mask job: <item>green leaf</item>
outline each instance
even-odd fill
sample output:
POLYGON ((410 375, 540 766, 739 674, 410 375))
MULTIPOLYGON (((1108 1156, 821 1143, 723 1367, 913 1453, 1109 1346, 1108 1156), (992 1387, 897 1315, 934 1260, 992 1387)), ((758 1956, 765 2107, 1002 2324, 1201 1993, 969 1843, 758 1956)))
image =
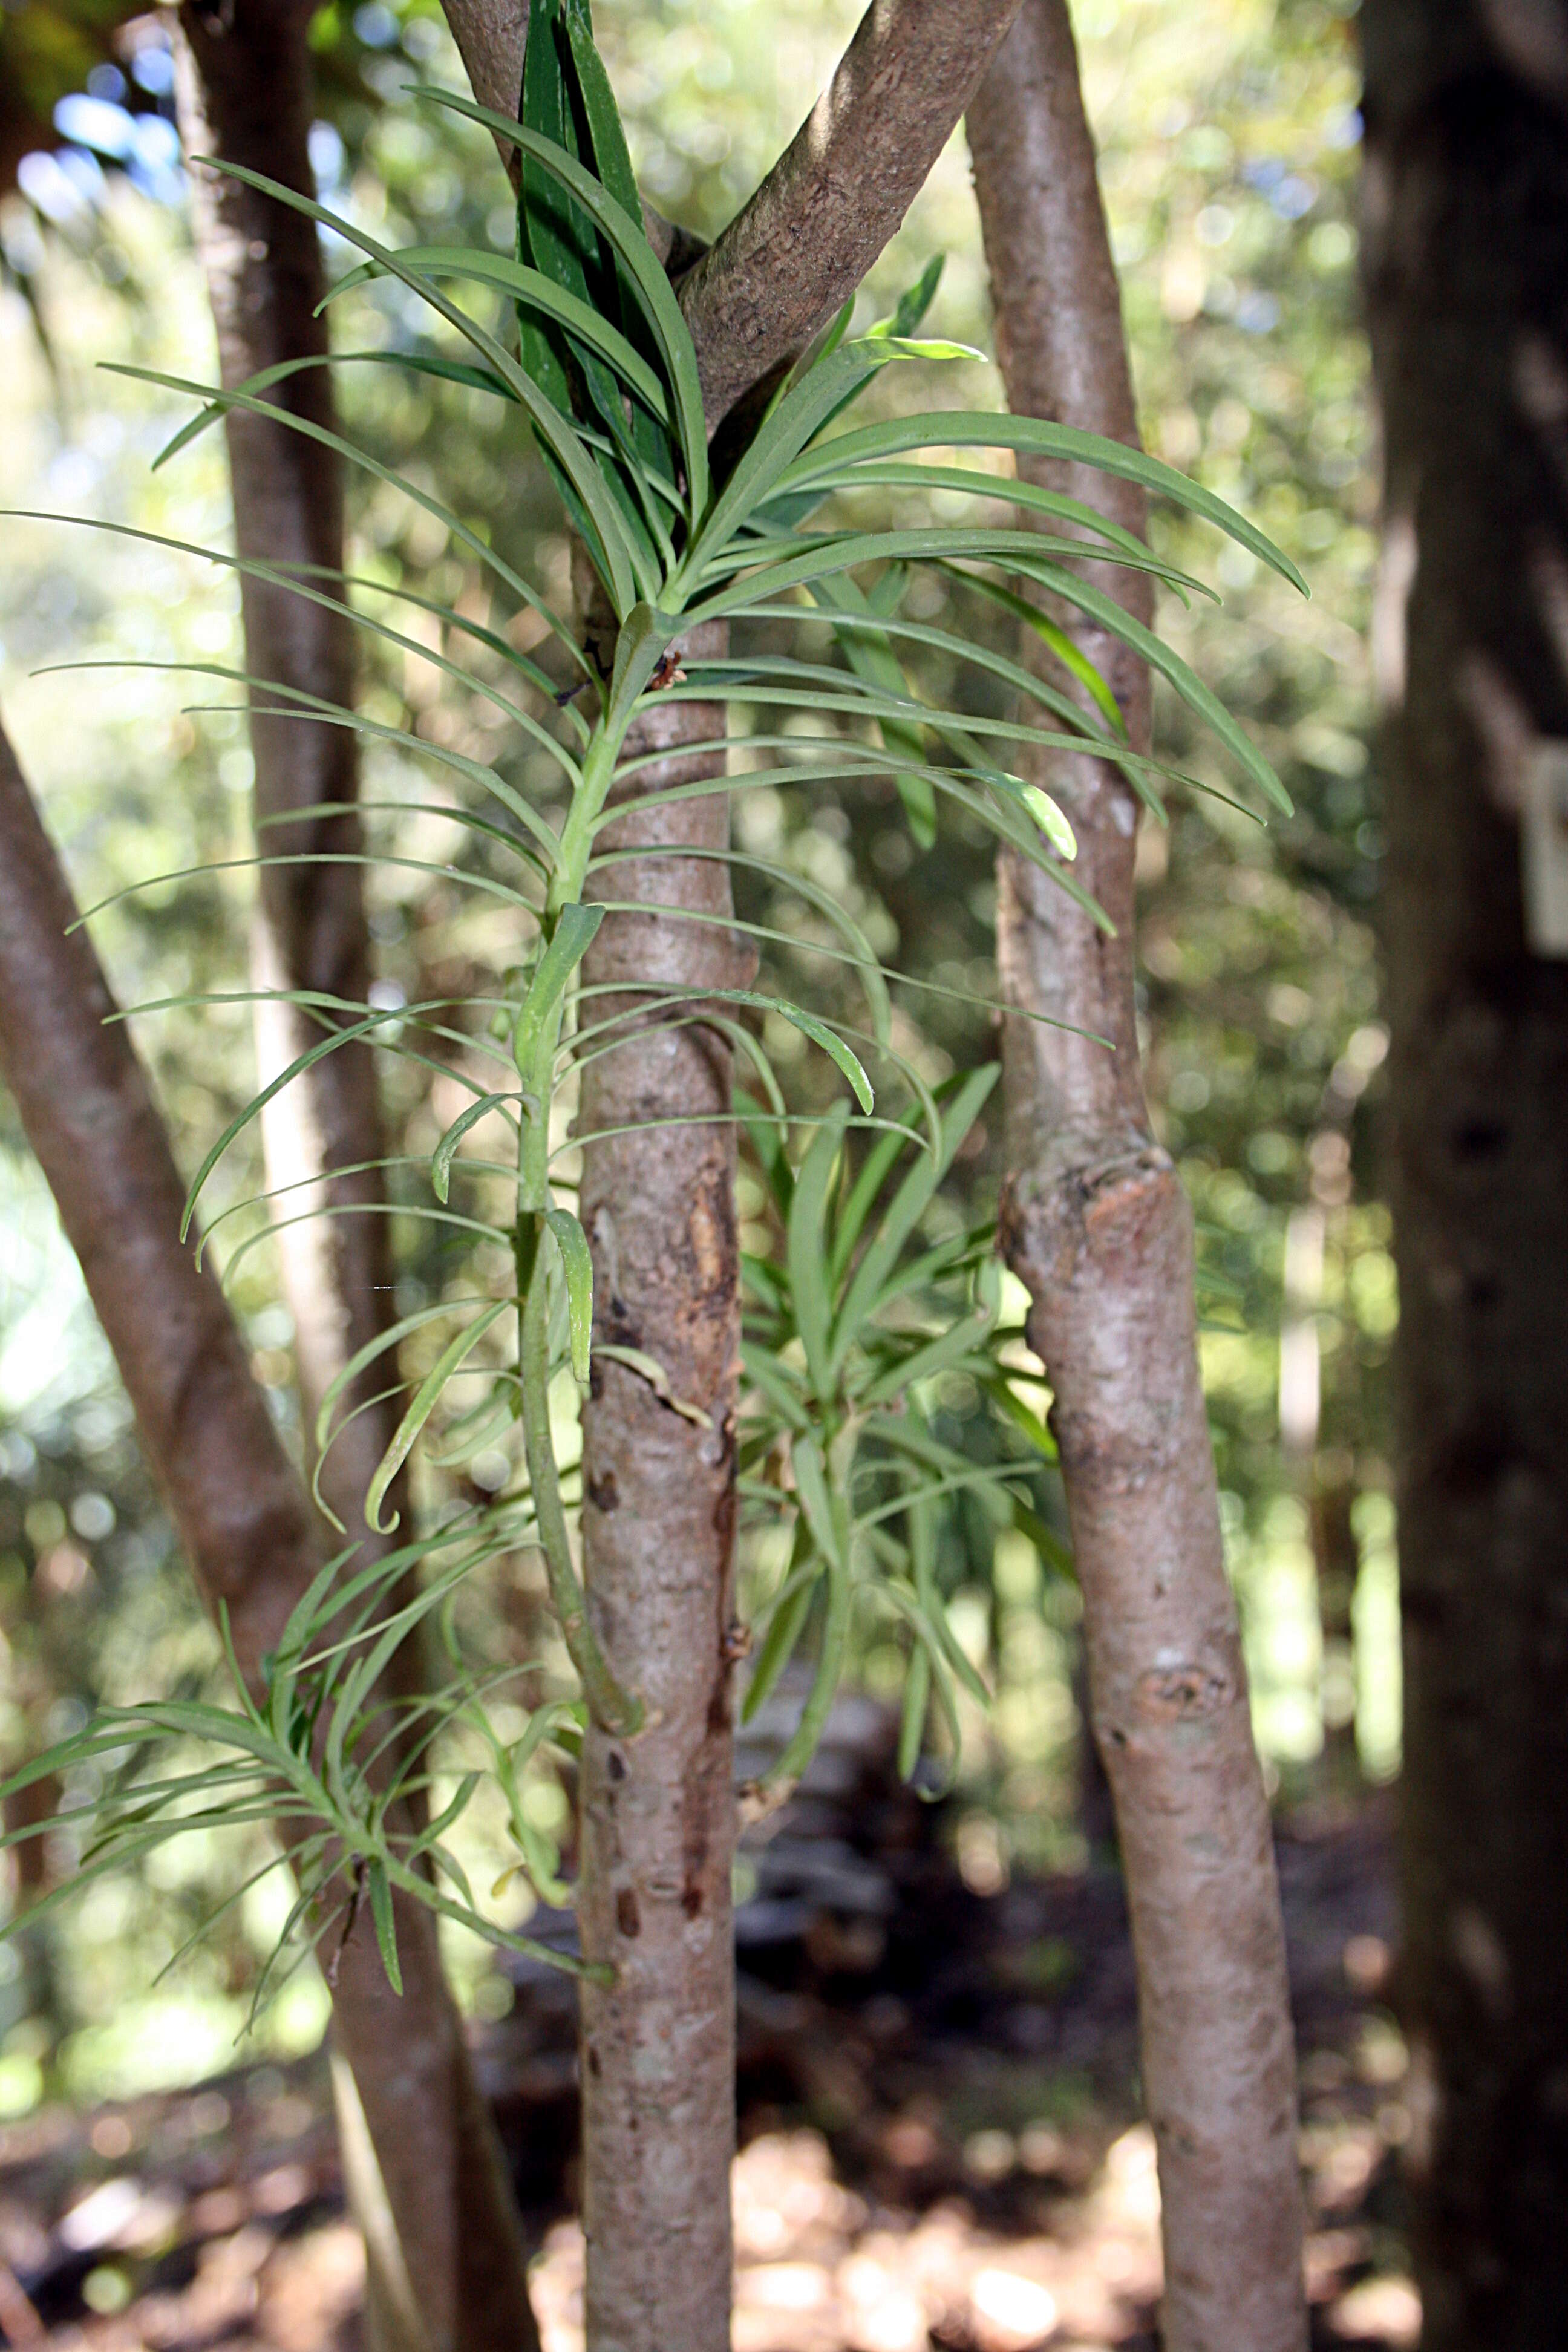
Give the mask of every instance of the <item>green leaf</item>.
POLYGON ((377 1944, 388 1980, 395 1994, 401 1997, 403 1987, 397 1950, 391 1890, 385 1868, 382 1862, 373 1858, 365 1864, 365 1872, 377 1944))
POLYGON ((752 1385, 765 1397, 783 1424, 805 1433, 812 1427, 810 1413, 802 1395, 796 1391, 795 1376, 771 1349, 755 1347, 743 1339, 741 1350, 742 1366, 752 1385))
POLYGON ((1026 782, 1023 786, 1024 800, 1054 848, 1067 860, 1075 860, 1078 853, 1078 845, 1069 822, 1056 800, 1040 787, 1026 782))
MULTIPOLYGON (((929 263, 921 278, 901 296, 892 315, 875 323, 868 331, 868 340, 889 335, 908 337, 919 324, 933 296, 943 268, 943 257, 937 256, 929 263)), ((805 375, 842 345, 855 310, 853 295, 783 382, 769 406, 769 415, 805 375)), ((820 503, 824 493, 812 489, 798 498, 767 501, 769 519, 782 529, 792 529, 820 503)), ((816 428, 816 438, 856 399, 872 379, 869 373, 855 382, 816 428)))
MULTIPOLYGON (((586 121, 595 168, 608 194, 634 219, 641 217, 640 197, 613 87, 595 41, 588 0, 565 0, 564 22, 577 79, 578 95, 586 121)), ((658 404, 648 403, 650 416, 633 404, 631 436, 640 455, 647 463, 668 468, 672 455, 669 438, 657 425, 669 421, 661 389, 658 404)), ((642 321, 637 292, 624 262, 615 264, 623 324, 629 335, 642 321)))
MULTIPOLYGON (((520 158, 517 249, 520 265, 533 263, 575 294, 586 299, 585 256, 574 247, 593 230, 579 215, 575 222, 556 182, 524 153, 520 158)), ((530 128, 565 151, 572 142, 573 131, 557 36, 560 20, 558 0, 542 0, 527 17, 521 112, 530 128)), ((521 353, 526 369, 558 408, 573 405, 566 355, 558 338, 521 315, 521 353)))
POLYGON ((158 371, 140 369, 122 363, 103 362, 105 372, 176 390, 207 402, 215 414, 225 415, 233 407, 283 425, 332 450, 341 459, 399 492, 433 517, 487 569, 545 621, 552 634, 585 671, 584 656, 569 629, 530 583, 467 522, 418 486, 337 434, 294 411, 254 397, 243 386, 226 392, 158 371))
POLYGON ((1026 1505, 1015 1498, 1013 1514, 1015 1526, 1034 1544, 1044 1567, 1070 1582, 1078 1582, 1077 1571, 1071 1549, 1047 1523, 1026 1505))
POLYGON ((830 1567, 847 1572, 847 1564, 841 1530, 826 1483, 823 1451, 815 1434, 807 1433, 792 1441, 790 1458, 797 1496, 815 1542, 830 1567))
POLYGON ((694 345, 666 274, 648 244, 641 221, 613 200, 590 174, 546 140, 512 119, 479 106, 454 92, 422 88, 415 94, 425 102, 444 106, 495 131, 557 178, 603 231, 626 267, 639 304, 658 343, 671 386, 693 513, 700 516, 708 503, 710 478, 700 384, 694 345))
POLYGON ((430 1179, 437 1199, 443 1203, 447 1202, 453 1158, 464 1136, 491 1112, 516 1099, 515 1094, 487 1093, 465 1108, 446 1130, 437 1146, 430 1163, 430 1179))
POLYGON ((560 1248, 567 1288, 573 1371, 580 1386, 585 1388, 589 1382, 593 1310, 593 1272, 591 1254, 584 1232, 575 1214, 558 1207, 546 1211, 546 1222, 560 1248))
POLYGON ((878 459, 923 448, 984 447, 1010 449, 1016 455, 1086 465, 1119 478, 1127 479, 1215 524, 1307 595, 1310 590, 1298 569, 1264 534, 1217 496, 1145 452, 1100 436, 1039 419, 979 412, 941 411, 888 421, 840 436, 796 461, 780 487, 795 488, 822 473, 838 476, 862 459, 878 459))
MULTIPOLYGON (((431 353, 408 351, 365 350, 309 353, 274 363, 247 378, 240 388, 257 394, 304 371, 351 364, 390 365, 497 395, 515 404, 515 395, 497 373, 431 353)), ((166 442, 151 461, 150 471, 157 471, 202 434, 221 421, 225 412, 221 402, 212 401, 166 442)), ((332 289, 329 299, 375 269, 375 264, 360 265, 332 289)))
POLYGON ((795 1324, 806 1354, 807 1364, 818 1400, 826 1402, 831 1391, 829 1341, 833 1303, 827 1282, 828 1253, 826 1228, 827 1202, 841 1155, 848 1108, 840 1102, 824 1119, 797 1173, 786 1228, 787 1264, 795 1324))
POLYGON ((989 1064, 950 1084, 943 1101, 942 1149, 935 1156, 923 1155, 908 1172, 860 1261, 839 1309, 833 1338, 834 1369, 839 1370, 863 1323, 875 1312, 884 1285, 892 1274, 902 1250, 1000 1075, 999 1064, 989 1064))
POLYGON ((763 421, 723 487, 682 566, 679 579, 687 587, 696 587, 715 560, 723 554, 825 420, 871 377, 876 362, 852 348, 838 350, 810 371, 763 421))
POLYGON ((847 1561, 829 1556, 827 1570, 827 1601, 816 1675, 796 1730, 767 1778, 788 1784, 800 1777, 816 1749, 842 1675, 855 1590, 847 1561))
POLYGON ((524 1080, 539 1076, 540 1054, 547 1042, 552 1050, 561 1003, 572 976, 599 929, 605 910, 602 905, 572 903, 560 909, 553 932, 538 964, 513 1027, 512 1048, 514 1060, 524 1080))
MULTIPOLYGON (((492 252, 460 247, 418 246, 398 248, 399 258, 408 271, 420 275, 458 277, 495 286, 512 295, 521 311, 536 310, 569 331, 572 338, 607 362, 643 404, 663 422, 668 415, 665 387, 653 368, 625 336, 586 299, 544 272, 492 252)), ((333 299, 369 278, 386 273, 381 264, 367 260, 337 282, 329 299, 333 299)))
POLYGON ((889 1174, 903 1149, 906 1138, 896 1132, 882 1135, 868 1153, 848 1196, 835 1230, 829 1269, 829 1281, 836 1286, 847 1271, 867 1218, 889 1174))
MULTIPOLYGON (((542 394, 522 367, 483 329, 437 289, 433 283, 402 268, 397 254, 379 245, 355 226, 279 183, 230 161, 214 157, 209 165, 331 229, 405 282, 490 362, 526 409, 541 438, 569 479, 595 526, 606 560, 605 584, 617 612, 628 610, 636 596, 631 554, 612 500, 588 451, 583 446, 568 416, 542 394)), ((532 138, 519 128, 510 135, 525 142, 532 138)), ((289 425, 302 422, 286 415, 289 425)))
POLYGON ((980 1383, 996 1407, 1046 1460, 1054 1462, 1058 1458, 1057 1444, 1046 1422, 1015 1393, 1007 1367, 998 1366, 994 1375, 980 1383))
POLYGON ((1079 681, 1119 735, 1126 737, 1125 720, 1112 691, 1098 667, 1086 656, 1071 636, 1036 605, 1002 584, 968 570, 955 570, 954 575, 1012 614, 1041 639, 1070 675, 1079 681))
MULTIPOLYGON (((882 741, 888 751, 908 753, 912 765, 898 772, 894 780, 916 845, 922 849, 932 847, 936 835, 935 791, 925 765, 924 743, 919 728, 899 719, 879 717, 878 724, 882 741)), ((895 696, 914 699, 913 691, 886 635, 867 630, 835 630, 836 639, 853 670, 869 684, 895 696)), ((809 592, 819 607, 866 620, 873 614, 870 601, 848 573, 816 584, 809 592)), ((899 584, 897 567, 882 576, 899 584)))
POLYGON ((1113 599, 1088 581, 1054 564, 1016 564, 1049 590, 1074 604, 1110 633, 1122 638, 1149 666, 1165 677, 1177 693, 1224 742, 1265 796, 1288 815, 1294 805, 1270 764, 1216 697, 1182 658, 1113 599))
POLYGON ((939 253, 930 259, 921 276, 901 296, 889 317, 874 323, 868 331, 868 339, 888 334, 900 338, 908 338, 920 324, 934 298, 944 268, 945 256, 939 253))
POLYGON ((924 1643, 916 1643, 909 1661, 902 1700, 897 1768, 901 1780, 911 1780, 919 1762, 931 1688, 931 1659, 924 1643))
POLYGON ((870 1114, 874 1108, 874 1093, 862 1063, 841 1037, 823 1022, 794 1003, 752 991, 720 991, 722 1001, 747 1003, 777 1014, 822 1049, 847 1079, 863 1111, 870 1114))
POLYGON ((742 1723, 750 1723, 769 1697, 795 1652, 807 1621, 825 1563, 815 1550, 804 1518, 798 1523, 789 1570, 769 1612, 767 1629, 744 1695, 741 1712, 742 1723))
POLYGON ((446 1386, 482 1336, 501 1315, 512 1309, 515 1302, 504 1299, 490 1303, 450 1342, 418 1389, 398 1429, 377 1466, 367 1492, 363 1516, 374 1533, 390 1533, 398 1524, 397 1515, 384 1526, 380 1517, 381 1505, 446 1386))
POLYGON ((951 1328, 898 1361, 860 1392, 858 1402, 868 1405, 884 1404, 906 1393, 921 1381, 932 1377, 958 1361, 984 1339, 993 1320, 990 1311, 982 1308, 956 1322, 951 1328))

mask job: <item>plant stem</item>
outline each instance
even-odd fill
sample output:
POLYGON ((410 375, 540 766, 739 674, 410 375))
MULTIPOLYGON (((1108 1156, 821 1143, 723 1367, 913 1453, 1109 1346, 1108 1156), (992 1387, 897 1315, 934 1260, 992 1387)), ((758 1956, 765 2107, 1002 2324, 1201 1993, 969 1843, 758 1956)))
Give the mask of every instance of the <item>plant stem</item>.
POLYGON ((552 1605, 594 1720, 612 1737, 632 1737, 642 1726, 646 1714, 641 1701, 625 1691, 611 1672, 587 1616, 584 1593, 573 1563, 567 1521, 561 1497, 549 1414, 550 1364, 548 1261, 542 1217, 535 1217, 532 1257, 521 1318, 521 1346, 524 1440, 540 1539, 544 1555, 552 1605))

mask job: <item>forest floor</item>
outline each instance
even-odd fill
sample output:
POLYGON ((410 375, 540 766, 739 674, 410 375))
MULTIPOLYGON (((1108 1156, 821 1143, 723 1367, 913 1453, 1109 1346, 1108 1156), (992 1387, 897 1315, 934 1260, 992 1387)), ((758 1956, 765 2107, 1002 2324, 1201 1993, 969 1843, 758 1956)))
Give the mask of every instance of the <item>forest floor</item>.
MULTIPOLYGON (((1132 1969, 1118 1876, 1110 1869, 974 1893, 918 1822, 908 1837, 861 1812, 861 1839, 786 1833, 763 1850, 757 1891, 740 1914, 742 2144, 734 2187, 738 2272, 734 2352, 1152 2352, 1161 2277, 1153 2142, 1137 2113, 1132 1969)), ((53 2105, 0 2131, 0 2333, 12 2343, 89 2352, 355 2352, 363 2252, 343 2212, 324 2059, 244 2069, 195 2089, 79 2113, 53 2105)), ((1389 2352, 1417 2341, 1420 2308, 1405 2272, 1396 2149, 1408 2132, 1403 2044, 1384 2003, 1394 1929, 1386 1815, 1375 1801, 1334 1822, 1296 1822, 1279 1840, 1303 2082, 1302 2151, 1315 2352, 1389 2352)), ((557 1972, 521 1969, 511 2015, 481 2032, 478 2050, 540 2252, 533 2276, 546 2352, 581 2352, 582 2241, 570 2211, 574 2131, 570 1984, 557 1972)))

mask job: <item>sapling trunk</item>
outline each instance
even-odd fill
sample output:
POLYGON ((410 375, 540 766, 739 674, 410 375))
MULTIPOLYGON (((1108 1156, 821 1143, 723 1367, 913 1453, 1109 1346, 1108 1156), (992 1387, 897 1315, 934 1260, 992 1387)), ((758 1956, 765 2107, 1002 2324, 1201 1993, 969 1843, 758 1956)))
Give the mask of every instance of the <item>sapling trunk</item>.
MULTIPOLYGON (((595 1339, 655 1360, 668 1393, 626 1362, 598 1357, 584 1416, 583 1554, 589 1612, 614 1670, 646 1708, 646 1727, 629 1738, 591 1723, 582 1760, 580 1918, 584 1956, 615 1966, 613 1987, 582 1987, 580 2065, 584 2118, 583 2216, 587 2242, 586 2326, 589 2352, 724 2352, 731 2282, 729 2168, 734 2147, 734 1993, 731 1877, 735 1826, 731 1700, 739 1297, 730 1053, 720 1033, 693 1022, 689 1004, 669 1018, 641 988, 743 985, 750 964, 721 921, 731 907, 728 868, 718 859, 668 855, 682 845, 722 851, 729 835, 722 793, 638 812, 635 795, 719 773, 722 754, 678 752, 723 733, 721 709, 689 702, 655 709, 637 724, 627 756, 669 746, 672 758, 640 769, 619 797, 627 809, 604 834, 588 896, 671 908, 670 916, 609 914, 586 958, 585 1018, 625 1021, 616 1044, 585 1066, 577 1126, 584 1139, 581 1214, 594 1251, 595 1339)), ((697 652, 721 651, 722 629, 706 629, 688 641, 697 652)))
MULTIPOLYGON (((1300 2352, 1306 2340, 1292 2037, 1268 1811, 1252 1736, 1234 1604, 1225 1573, 1212 1454, 1196 1360, 1191 1213, 1173 1163, 1153 1138, 1142 1093, 1133 988, 1133 860, 1140 805, 1125 779, 1104 763, 1038 754, 1024 770, 1060 797, 1079 838, 1076 873, 1116 926, 1110 937, 1033 866, 1005 850, 999 865, 998 959, 1007 1002, 1068 1028, 1015 1017, 1004 1028, 1008 1172, 1001 1218, 1005 1249, 1033 1298, 1028 1330, 1048 1374, 1084 1613, 1093 1727, 1111 1786, 1126 1874, 1139 1979, 1144 2095, 1159 2152, 1166 2270, 1163 2339, 1169 2352, 1300 2352)), ((1066 0, 1028 0, 969 113, 969 131, 995 307, 997 346, 1012 408, 1137 443, 1136 422, 1120 310, 1066 0)), ((1134 750, 1150 745, 1147 670, 1107 633, 1077 621, 1073 635, 1117 693, 1134 750)), ((1142 494, 1098 472, 1019 467, 1142 533, 1142 494)), ((1149 581, 1121 571, 1100 576, 1129 611, 1148 619, 1149 581)))

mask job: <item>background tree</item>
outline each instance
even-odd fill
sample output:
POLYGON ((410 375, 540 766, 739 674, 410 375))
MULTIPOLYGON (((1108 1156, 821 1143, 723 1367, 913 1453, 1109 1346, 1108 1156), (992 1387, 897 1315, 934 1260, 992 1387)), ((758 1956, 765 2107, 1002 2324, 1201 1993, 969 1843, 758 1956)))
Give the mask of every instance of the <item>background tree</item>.
POLYGON ((1400 1990, 1413 2051, 1411 2176, 1428 2347, 1527 2347, 1552 2342, 1568 2321, 1568 2288, 1556 2248, 1568 2160, 1564 1888, 1568 1888, 1568 1653, 1563 1612, 1568 1520, 1568 1151, 1561 1109, 1568 1057, 1568 940, 1563 929, 1562 740, 1568 735, 1568 646, 1563 614, 1568 334, 1567 15, 1557 5, 1425 6, 1416 0, 1368 0, 1363 26, 1366 73, 1365 282, 1386 443, 1384 571, 1376 624, 1389 852, 1386 916, 1400 1327, 1396 1356, 1407 1721, 1402 1810, 1406 1937, 1400 1990))
MULTIPOLYGON (((1190 1206, 1167 1152, 1155 1142, 1143 1097, 1133 991, 1135 844, 1142 810, 1129 778, 1104 764, 1036 753, 1030 771, 1068 807, 1079 846, 1077 870, 1116 927, 1112 936, 1005 849, 999 866, 997 956, 1007 1000, 1063 1025, 1014 1020, 1004 1027, 1008 1171, 1000 1223, 1003 1245, 1033 1299, 1028 1331, 1047 1375, 1084 1612, 1092 1727, 1111 1785, 1138 1957, 1146 2094, 1159 2147, 1167 2265, 1164 2328, 1172 2347, 1292 2347, 1305 2344, 1293 2044, 1269 1817, 1255 1748, 1197 1362, 1190 1206)), ((1137 444, 1138 430, 1119 301, 1066 0, 1028 0, 970 113, 969 132, 996 311, 998 355, 1012 407, 1137 444)), ((1077 643, 1115 693, 1135 747, 1152 745, 1150 675, 1131 648, 1076 615, 1077 643)), ((1050 487, 1088 495, 1121 527, 1146 533, 1146 503, 1139 488, 1059 465, 1032 470, 1050 487)), ((1111 590, 1146 624, 1152 616, 1152 583, 1123 574, 1111 590)))

